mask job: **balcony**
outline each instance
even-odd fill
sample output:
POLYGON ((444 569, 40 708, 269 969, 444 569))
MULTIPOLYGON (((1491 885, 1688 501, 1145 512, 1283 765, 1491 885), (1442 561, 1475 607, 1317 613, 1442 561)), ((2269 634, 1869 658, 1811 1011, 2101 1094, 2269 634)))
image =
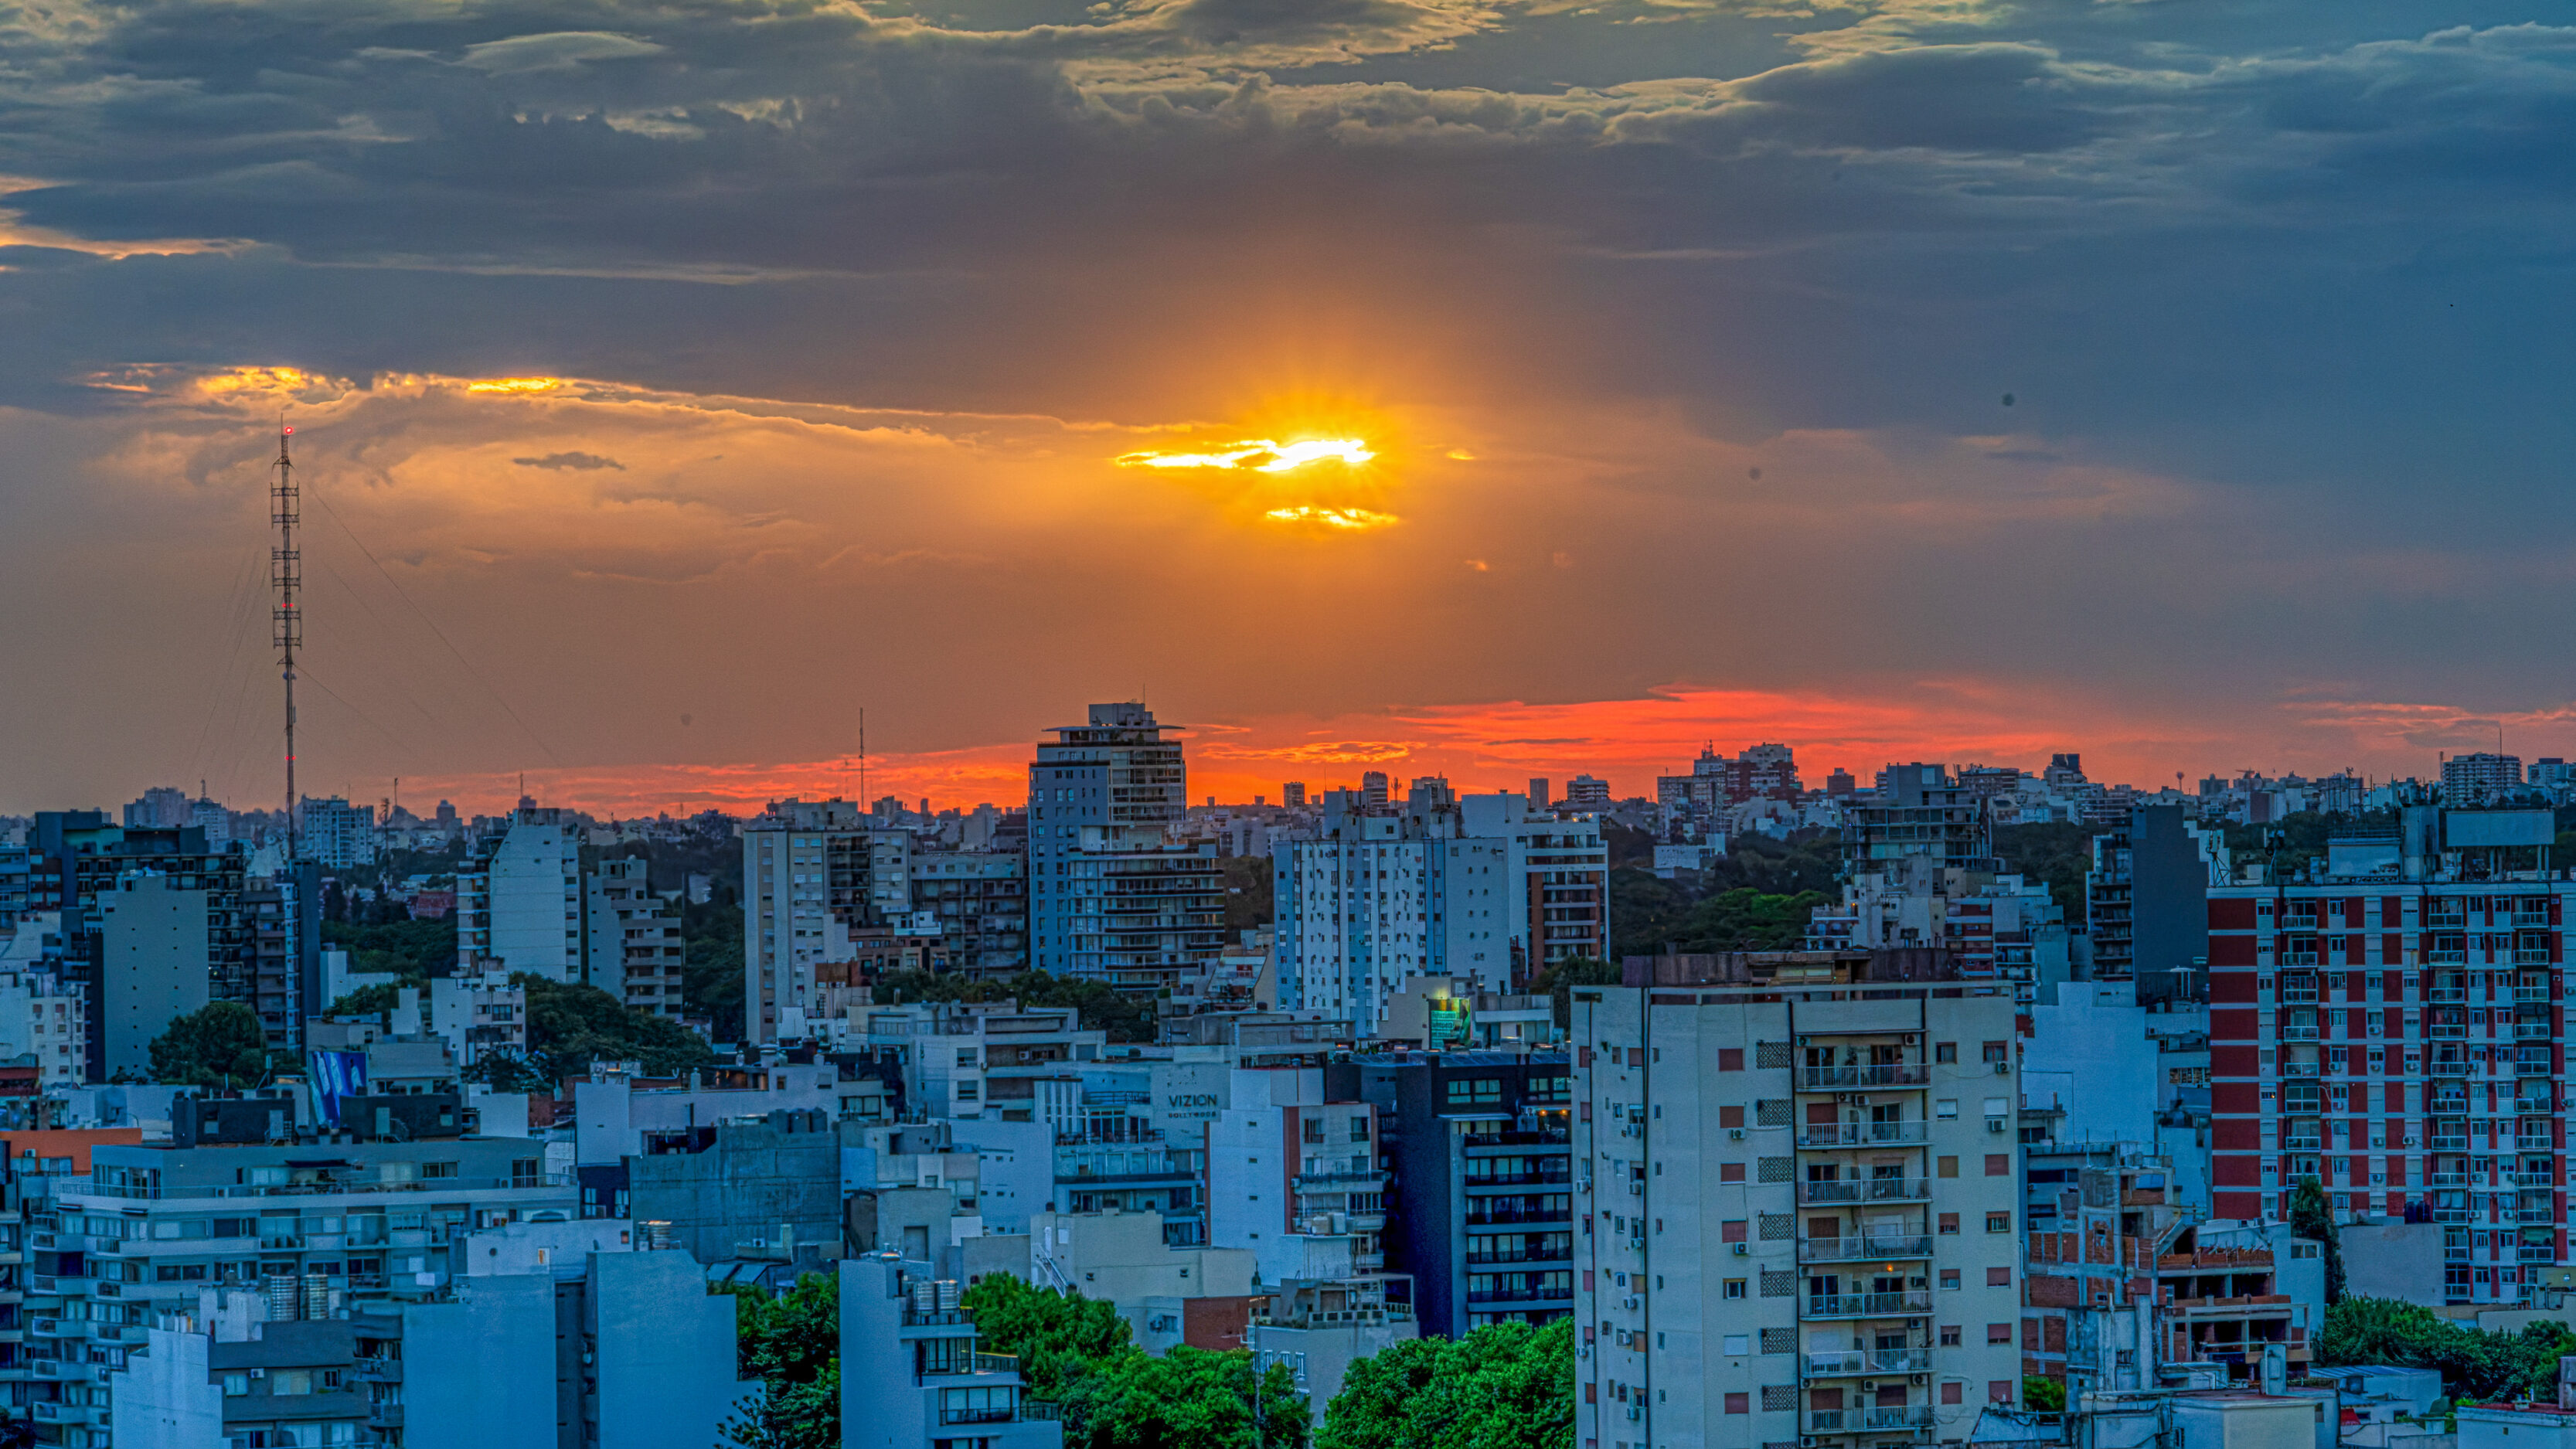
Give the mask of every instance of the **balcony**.
POLYGON ((2545 905, 2535 908, 2528 907, 2518 902, 2511 913, 2511 924, 2514 928, 2524 930, 2546 930, 2550 924, 2550 913, 2545 905))
POLYGON ((1904 1235, 1872 1236, 1852 1235, 1827 1238, 1803 1238, 1799 1240, 1799 1258, 1803 1263, 1820 1263, 1930 1257, 1934 1240, 1928 1235, 1904 1235))
POLYGON ((1924 1062, 1801 1068, 1798 1074, 1799 1091, 1819 1092, 1918 1087, 1928 1084, 1928 1067, 1924 1062))
POLYGON ((2319 1001, 2319 993, 2315 986, 2297 987, 2283 986, 2278 993, 2278 1002, 2287 1005, 2316 1005, 2319 1001))
POLYGON ((1909 1121, 1853 1123, 1811 1126, 1800 1130, 1797 1145, 1804 1148, 1829 1149, 1924 1144, 1927 1140, 1925 1123, 1920 1120, 1909 1121))
POLYGON ((2465 1188, 2469 1182, 2468 1173, 2431 1173, 2430 1185, 2435 1188, 2465 1188))
POLYGON ((2440 949, 2428 949, 2423 952, 2424 961, 2428 964, 2466 964, 2467 956, 2465 949, 2455 948, 2442 948, 2440 949))
POLYGON ((2315 1135, 2296 1135, 2283 1138, 2281 1146, 2282 1150, 2297 1152, 2301 1151, 2314 1152, 2322 1150, 2322 1137, 2315 1135))
POLYGON ((1932 1295, 1927 1289, 1914 1291, 1809 1295, 1806 1300, 1806 1318, 1857 1318, 1924 1315, 1930 1313, 1932 1295))
POLYGON ((2468 1061, 2443 1059, 2433 1061, 2427 1065, 2429 1073, 2435 1076, 2465 1076, 2471 1074, 2472 1066, 2468 1061))
POLYGON ((1907 1178, 1871 1178, 1821 1181, 1810 1180, 1799 1184, 1798 1200, 1801 1205, 1814 1206, 1860 1203, 1928 1201, 1931 1194, 1930 1180, 1907 1178))
POLYGON ((1805 1377, 1818 1378, 1886 1374, 1903 1374, 1929 1371, 1931 1356, 1928 1348, 1908 1349, 1848 1350, 1807 1354, 1805 1362, 1805 1377))
POLYGON ((2428 1021, 2425 1028, 2428 1038, 2435 1040, 2465 1040, 2469 1034, 2467 1024, 2463 1022, 2428 1021))
MULTIPOLYGON (((1542 1185, 1564 1185, 1570 1181, 1570 1171, 1567 1163, 1561 1160, 1549 1166, 1515 1173, 1500 1173, 1484 1176, 1469 1176, 1462 1178, 1462 1186, 1469 1188, 1542 1185)), ((1325 1179, 1300 1177, 1301 1184, 1319 1184, 1325 1179)), ((1364 1175, 1372 1180, 1382 1177, 1382 1172, 1364 1175)), ((1470 1163, 1491 1159, 1470 1159, 1470 1163)))
POLYGON ((2515 965, 2551 965, 2551 954, 2547 947, 2536 948, 2517 945, 2512 954, 2512 959, 2515 965))
POLYGON ((2517 1018, 2514 1023, 2513 1037, 2517 1040, 2547 1040, 2554 1034, 2551 1022, 2545 1019, 2517 1018))
POLYGON ((2313 1023, 2300 1024, 2292 1023, 2281 1025, 2279 1035, 2281 1040, 2295 1042, 2314 1042, 2320 1040, 2320 1029, 2313 1023))
POLYGON ((2426 1000, 2433 1004, 2464 1004, 2468 998, 2467 989, 2462 986, 2436 986, 2429 989, 2426 994, 2426 1000))
POLYGON ((1933 1421, 1933 1409, 1928 1405, 1872 1407, 1857 1411, 1859 1420, 1858 1427, 1864 1430, 1883 1430, 1928 1427, 1933 1421))
POLYGON ((1019 1360, 1014 1356, 976 1352, 958 1357, 945 1364, 926 1365, 922 1370, 924 1377, 936 1377, 990 1374, 1017 1374, 1019 1360))
POLYGON ((2534 986, 2528 985, 2518 985, 2514 988, 2513 1000, 2518 1003, 2545 1003, 2550 999, 2547 984, 2534 986))

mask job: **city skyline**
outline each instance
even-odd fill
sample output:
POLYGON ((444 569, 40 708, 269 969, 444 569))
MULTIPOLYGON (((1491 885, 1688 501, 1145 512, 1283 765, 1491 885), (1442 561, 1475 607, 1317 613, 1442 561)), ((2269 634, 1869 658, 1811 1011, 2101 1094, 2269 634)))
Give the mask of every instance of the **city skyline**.
POLYGON ((1217 15, 1218 2, 910 13, 546 4, 349 15, 322 29, 262 8, 9 19, 6 103, 45 118, 0 138, 0 306, 25 319, 0 377, 0 578, 21 682, 0 695, 0 803, 19 810, 198 777, 247 802, 276 770, 274 677, 260 647, 265 465, 281 415, 298 428, 308 615, 303 764, 323 789, 400 777, 485 793, 523 769, 601 803, 756 797, 828 773, 869 708, 886 769, 1002 768, 1071 706, 1135 692, 1208 734, 1210 782, 1288 779, 1299 750, 1358 741, 1409 771, 1635 775, 1683 741, 1792 737, 1856 770, 1875 752, 2004 759, 2078 747, 2115 779, 2217 769, 2413 771, 2440 748, 2576 754, 2560 666, 2559 290, 2531 280, 2568 214, 2539 151, 2563 104, 2567 34, 2501 5, 2464 7, 2437 28, 2409 6, 2259 7, 2218 20, 2175 7, 1876 1, 1801 15, 1719 1, 1556 10, 1409 2, 1336 17, 1217 15))

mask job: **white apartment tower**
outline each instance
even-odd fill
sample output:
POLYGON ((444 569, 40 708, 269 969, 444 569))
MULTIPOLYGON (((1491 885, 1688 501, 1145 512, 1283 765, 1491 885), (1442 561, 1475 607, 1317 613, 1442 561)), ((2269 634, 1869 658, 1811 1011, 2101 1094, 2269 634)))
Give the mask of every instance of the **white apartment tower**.
POLYGON ((754 1043, 806 1036, 817 1004, 817 966, 855 959, 852 933, 910 913, 910 834, 877 826, 853 803, 835 799, 820 802, 776 801, 744 827, 745 1039, 754 1043))
POLYGON ((579 981, 583 969, 582 888, 579 860, 580 830, 560 809, 522 804, 511 816, 505 835, 490 843, 479 860, 458 876, 458 970, 475 975, 494 959, 508 972, 530 972, 561 982, 579 981))
POLYGON ((1744 1446, 1863 1449, 1964 1440, 1985 1406, 2018 1404, 2021 1371, 2014 1004, 2007 984, 1963 981, 1932 952, 1636 957, 1628 985, 1573 992, 1577 1108, 1572 1140, 1579 1382, 1576 1437, 1584 1449, 1744 1446))

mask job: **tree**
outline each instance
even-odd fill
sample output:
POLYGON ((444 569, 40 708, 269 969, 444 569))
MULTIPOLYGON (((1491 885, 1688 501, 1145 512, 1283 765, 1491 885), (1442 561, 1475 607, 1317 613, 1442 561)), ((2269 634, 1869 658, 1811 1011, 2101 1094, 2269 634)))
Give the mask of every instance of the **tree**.
POLYGON ((2317 1178, 2310 1175, 2299 1180, 2290 1200, 2288 1219, 2294 1235, 2322 1243, 2325 1269, 2325 1298, 2329 1306, 2341 1300, 2344 1294, 2345 1277, 2338 1232, 2330 1205, 2317 1178))
POLYGON ((1225 928, 1238 939, 1241 931, 1272 924, 1274 917, 1274 864, 1268 856, 1220 857, 1218 862, 1227 893, 1225 928))
POLYGON ((1349 1367, 1342 1388, 1327 1407, 1315 1449, 1561 1449, 1572 1441, 1574 1426, 1574 1346, 1572 1322, 1560 1320, 1538 1328, 1521 1322, 1486 1325, 1455 1341, 1437 1338, 1409 1340, 1349 1367))
POLYGON ((743 1033, 744 967, 743 912, 730 898, 702 904, 685 903, 681 912, 684 953, 682 994, 685 1011, 709 1022, 716 1041, 741 1040, 743 1033))
POLYGON ((413 985, 452 969, 458 954, 456 924, 452 916, 444 919, 410 919, 367 924, 325 921, 322 934, 324 943, 350 951, 352 969, 361 972, 393 972, 413 985))
POLYGON ((526 991, 530 1059, 550 1083, 586 1069, 594 1060, 634 1060, 648 1076, 675 1076, 714 1059, 705 1039, 667 1017, 630 1009, 606 992, 588 985, 561 982, 530 973, 514 973, 511 981, 526 991))
POLYGON ((1994 830, 1994 846, 2007 871, 2047 887, 2071 930, 2082 931, 2088 919, 2087 879, 2092 863, 2093 826, 2070 822, 2051 822, 2000 826, 1994 830))
POLYGON ((1531 981, 1531 994, 1552 996, 1555 1023, 1561 1028, 1570 1027, 1571 989, 1576 986, 1618 984, 1622 978, 1622 969, 1608 962, 1590 958, 1570 957, 1546 967, 1531 981))
POLYGON ((963 1296, 962 1305, 975 1319, 979 1340, 988 1351, 1016 1357, 1032 1397, 1062 1403, 1071 1384, 1097 1363, 1113 1358, 1131 1346, 1132 1329, 1110 1302, 1036 1287, 1008 1275, 994 1274, 971 1286, 963 1296))
POLYGON ((1085 1029, 1104 1030, 1113 1042, 1151 1042, 1155 1036, 1155 1015, 1150 1004, 1127 997, 1101 981, 1055 977, 1038 969, 1005 978, 976 978, 953 973, 908 970, 891 972, 874 984, 871 1000, 876 1006, 912 1002, 979 1002, 1017 1000, 1024 1006, 1075 1007, 1085 1029))
POLYGON ((838 1278, 832 1274, 804 1274, 787 1293, 772 1296, 754 1287, 725 1285, 736 1296, 738 1375, 759 1380, 767 1390, 760 1400, 741 1409, 723 1430, 730 1441, 747 1449, 838 1449, 841 1443, 838 1278))
POLYGON ((173 1020, 163 1034, 148 1044, 154 1082, 201 1087, 238 1087, 256 1085, 271 1067, 265 1032, 256 1014, 237 1002, 220 1001, 173 1020))
POLYGON ((2066 1387, 2062 1382, 2040 1375, 2025 1375, 2022 1393, 2024 1407, 2035 1412, 2048 1413, 2062 1413, 2066 1406, 2066 1387))
POLYGON ((2447 1391, 2468 1399, 2554 1398, 2558 1359, 2576 1352, 2576 1332, 2559 1322, 2532 1323, 2519 1332, 2477 1330, 2440 1317, 2423 1307, 2397 1300, 2351 1296, 2331 1305, 2317 1340, 2318 1358, 2326 1364, 2389 1364, 2440 1370, 2447 1391))
POLYGON ((1273 1364, 1262 1377, 1257 1404, 1250 1353, 1213 1351, 1182 1345, 1157 1358, 1133 1346, 1098 1364, 1076 1384, 1066 1413, 1067 1449, 1296 1449, 1305 1443, 1312 1412, 1285 1365, 1273 1364))
POLYGON ((360 988, 336 999, 325 1013, 332 1016, 360 1016, 384 1014, 393 1010, 398 1004, 399 985, 394 983, 377 983, 360 988))

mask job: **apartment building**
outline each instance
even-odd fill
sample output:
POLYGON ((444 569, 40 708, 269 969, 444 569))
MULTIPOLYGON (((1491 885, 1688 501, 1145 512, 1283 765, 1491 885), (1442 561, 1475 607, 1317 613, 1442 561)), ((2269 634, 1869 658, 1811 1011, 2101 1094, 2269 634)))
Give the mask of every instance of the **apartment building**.
POLYGON ((806 1037, 846 991, 825 992, 825 980, 827 964, 851 962, 858 953, 857 936, 910 914, 911 834, 882 825, 847 801, 776 801, 743 828, 746 1039, 754 1043, 806 1037))
POLYGON ((1273 839, 1274 951, 1283 1009, 1327 1012, 1353 1020, 1365 1036, 1380 1029, 1409 982, 1421 976, 1469 977, 1489 992, 1510 992, 1551 963, 1578 957, 1600 958, 1607 950, 1607 847, 1594 816, 1566 813, 1533 814, 1516 794, 1471 795, 1450 800, 1445 792, 1418 792, 1401 813, 1373 812, 1349 792, 1329 792, 1317 833, 1311 839, 1273 839))
POLYGON ((944 954, 950 968, 984 976, 1006 976, 1026 969, 1029 963, 1029 904, 1026 854, 1014 849, 919 852, 914 855, 909 877, 913 912, 935 914, 944 954))
POLYGON ((1099 981, 1135 993, 1159 993, 1224 949, 1224 893, 1213 844, 1178 839, 1188 803, 1184 745, 1140 703, 1092 704, 1085 725, 1055 728, 1056 741, 1038 745, 1030 773, 1028 858, 1032 965, 1039 969, 1099 981))
POLYGON ((2142 1004, 2206 1002, 2206 905, 2210 886, 2228 882, 2231 861, 2215 830, 2204 830, 2180 805, 2139 807, 2095 838, 2086 882, 2094 980, 2135 980, 2142 1004))
POLYGON ((378 841, 373 806, 354 805, 343 797, 305 797, 298 801, 298 843, 301 855, 334 870, 346 870, 375 861, 378 841))
POLYGON ((479 972, 495 961, 507 972, 537 974, 562 983, 580 980, 584 964, 579 826, 562 810, 521 801, 498 838, 487 841, 474 862, 459 873, 456 910, 459 972, 479 972))
POLYGON ((1633 957, 1625 985, 1573 992, 1575 1300, 1579 1331, 1577 1435, 1586 1449, 1696 1444, 1853 1446, 1964 1439, 1985 1407, 2019 1404, 2021 1300, 2014 1001, 2005 986, 1964 981, 1946 955, 1929 951, 1633 957))
POLYGON ((1891 862, 1920 858, 1946 868, 1993 873, 2000 867, 1993 857, 1989 812, 1974 786, 1953 776, 1943 764, 1891 765, 1881 772, 1879 789, 1870 797, 1854 801, 1847 813, 1844 850, 1855 871, 1886 869, 1891 862))
POLYGON ((1573 1312, 1574 1232, 1570 1122, 1573 1106, 1571 1058, 1565 1053, 1468 1050, 1365 1060, 1359 1066, 1362 1095, 1377 1108, 1382 1126, 1381 1161, 1394 1170, 1388 1192, 1388 1265, 1413 1278, 1415 1317, 1422 1332, 1458 1337, 1486 1324, 1504 1321, 1548 1322, 1573 1312))
POLYGON ((2137 1148, 2117 1144, 2027 1145, 2022 1225, 2027 1249, 2024 1316, 2021 1324, 2022 1372, 2064 1384, 2071 1403, 2087 1392, 2153 1390, 2165 1343, 2159 1337, 2161 1264, 2185 1226, 2170 1163, 2137 1148))
POLYGON ((2410 804, 2393 838, 2335 840, 2307 880, 2212 887, 2208 894, 2214 1209, 2220 1219, 2280 1219, 2299 1180, 2315 1177, 2341 1215, 2433 1221, 2446 1227, 2444 1299, 2465 1305, 2535 1302, 2541 1277, 2570 1262, 2566 1209, 2564 924, 2573 883, 2547 862, 2555 827, 2549 810, 2446 810, 2410 804))
POLYGON ((961 1307, 961 1284, 951 1278, 933 1278, 929 1265, 886 1254, 844 1261, 839 1265, 840 1343, 843 1443, 854 1449, 1061 1449, 1064 1434, 1056 1406, 1028 1399, 1016 1358, 979 1352, 974 1316, 961 1307))
POLYGON ((677 1019, 683 1012, 682 990, 685 949, 681 934, 681 907, 674 901, 665 901, 650 890, 645 860, 633 857, 599 861, 597 869, 584 879, 585 980, 637 1010, 677 1019))
POLYGON ((2046 886, 2015 875, 1941 867, 1927 856, 1888 861, 1882 868, 1858 872, 1844 886, 1843 898, 1835 907, 1819 909, 1810 921, 1810 948, 1829 951, 1940 948, 1953 953, 1964 978, 2013 982, 2023 1003, 2035 1001, 2039 982, 2067 980, 2070 966, 2069 934, 2062 912, 2046 886))

